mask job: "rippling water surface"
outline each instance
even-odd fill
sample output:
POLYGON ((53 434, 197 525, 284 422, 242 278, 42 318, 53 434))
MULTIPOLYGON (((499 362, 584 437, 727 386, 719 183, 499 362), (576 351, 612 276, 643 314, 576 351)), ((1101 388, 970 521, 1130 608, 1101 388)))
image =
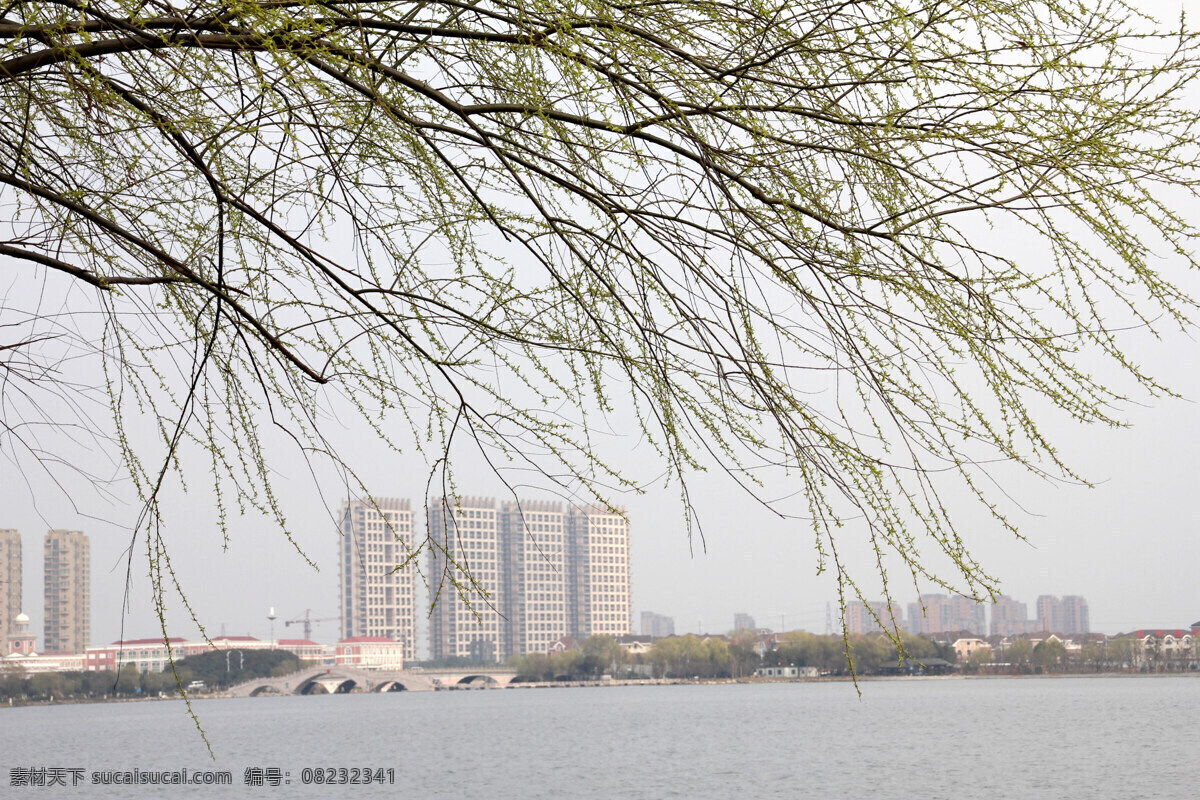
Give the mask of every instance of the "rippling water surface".
POLYGON ((1200 738, 1200 676, 915 680, 863 682, 861 699, 847 683, 579 688, 263 698, 199 701, 193 705, 218 757, 212 762, 181 702, 150 702, 0 709, 0 795, 35 798, 199 797, 474 798, 954 798, 1136 798, 1196 796, 1195 766, 1200 738), (111 786, 90 784, 92 771, 230 770, 233 786, 111 786), (395 785, 304 786, 307 767, 394 769, 395 785), (12 770, 39 767, 82 768, 83 782, 75 788, 14 788, 12 770), (246 768, 279 768, 282 785, 246 786, 246 768))

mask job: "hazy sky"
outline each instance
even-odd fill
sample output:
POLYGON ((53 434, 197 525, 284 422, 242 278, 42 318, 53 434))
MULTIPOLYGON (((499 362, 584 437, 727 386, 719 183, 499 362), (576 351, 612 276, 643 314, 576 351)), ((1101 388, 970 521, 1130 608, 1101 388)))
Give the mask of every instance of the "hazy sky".
MULTIPOLYGON (((1122 409, 1132 427, 1116 430, 1077 426, 1054 418, 1047 427, 1068 462, 1097 484, 1095 489, 1045 482, 1003 466, 994 471, 1005 493, 995 492, 1029 541, 1015 541, 977 510, 964 513, 959 522, 977 556, 1000 581, 1004 592, 1032 606, 1038 594, 1079 594, 1089 599, 1093 629, 1111 633, 1142 627, 1177 627, 1200 619, 1200 499, 1200 454, 1200 345, 1193 336, 1174 333, 1160 341, 1134 331, 1124 339, 1130 354, 1187 399, 1160 399, 1122 409)), ((825 630, 826 604, 838 605, 832 575, 818 575, 811 531, 800 522, 782 522, 751 502, 723 477, 696 476, 692 494, 702 499, 705 542, 686 538, 677 487, 652 488, 643 495, 624 497, 632 523, 634 616, 647 609, 675 617, 677 631, 727 632, 737 611, 750 612, 761 626, 825 630)), ((282 621, 311 611, 314 618, 337 617, 337 530, 305 469, 282 447, 274 452, 288 518, 299 544, 321 569, 314 572, 268 520, 256 517, 233 518, 227 550, 215 526, 210 497, 198 478, 190 495, 171 489, 167 536, 174 566, 208 632, 269 636, 268 607, 277 610, 276 635, 300 635, 297 627, 285 631, 282 621)), ((150 599, 143 544, 137 544, 127 613, 122 611, 126 585, 125 553, 136 508, 126 485, 114 488, 120 503, 80 494, 77 510, 42 479, 18 474, 10 460, 0 459, 0 528, 18 528, 25 538, 24 602, 40 638, 42 619, 41 541, 47 527, 81 529, 92 538, 92 642, 114 641, 124 625, 127 638, 159 634, 150 599)), ((400 456, 363 444, 364 436, 350 428, 341 443, 377 495, 408 497, 421 506, 428 468, 420 458, 400 456)), ((477 463, 459 463, 463 493, 501 495, 500 487, 477 463)), ((654 474, 633 436, 613 439, 607 446, 632 469, 654 474)), ((852 570, 865 578, 873 569, 870 552, 847 529, 843 553, 852 570)), ((10 301, 24 292, 62 289, 66 283, 36 283, 4 277, 0 289, 10 301)), ((176 600, 170 603, 171 635, 192 636, 196 633, 176 600)), ((915 599, 916 589, 893 571, 893 591, 902 604, 915 599)), ((333 642, 339 630, 335 620, 316 626, 314 639, 333 642)), ((329 504, 336 505, 341 490, 325 475, 329 504)), ((1182 263, 1165 257, 1159 264, 1172 276, 1182 263)), ((1185 283, 1200 293, 1200 281, 1192 277, 1185 283)), ((1155 4, 1155 8, 1179 8, 1178 2, 1155 4)))

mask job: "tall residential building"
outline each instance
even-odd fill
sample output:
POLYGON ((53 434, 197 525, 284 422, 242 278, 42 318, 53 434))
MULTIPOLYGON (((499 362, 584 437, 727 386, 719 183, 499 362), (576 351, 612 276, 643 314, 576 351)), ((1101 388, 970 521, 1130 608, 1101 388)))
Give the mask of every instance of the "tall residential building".
POLYGON ((628 522, 621 515, 595 508, 564 508, 562 503, 529 501, 498 503, 492 498, 430 499, 427 509, 431 549, 429 577, 442 594, 433 605, 430 624, 430 654, 433 659, 465 658, 478 662, 503 662, 513 655, 545 651, 562 636, 623 635, 631 632, 631 596, 628 522))
POLYGON ((1081 596, 1066 596, 1060 599, 1054 596, 1044 595, 1037 598, 1037 630, 1070 635, 1086 633, 1090 632, 1090 616, 1087 601, 1081 596))
POLYGON ((510 655, 547 651, 552 643, 567 634, 567 606, 565 572, 565 538, 563 505, 557 502, 524 501, 519 503, 505 503, 499 520, 504 550, 502 578, 505 640, 504 651, 510 655))
POLYGON ((1080 596, 1064 596, 1062 601, 1064 626, 1063 633, 1070 635, 1090 633, 1090 614, 1087 600, 1080 596))
POLYGON ((623 515, 599 506, 571 507, 566 516, 566 563, 568 635, 584 638, 594 635, 619 636, 629 634, 632 628, 632 595, 629 522, 623 515))
POLYGON ((0 529, 0 656, 6 655, 8 651, 7 635, 15 632, 15 618, 22 613, 22 543, 18 531, 10 529, 0 529))
POLYGON ((667 616, 644 610, 641 615, 641 626, 640 631, 642 635, 661 638, 675 635, 675 623, 672 617, 667 616))
POLYGON ((431 659, 467 658, 477 663, 503 662, 514 653, 508 649, 510 640, 502 613, 512 609, 507 590, 517 571, 511 550, 506 548, 501 536, 501 511, 494 498, 470 498, 448 501, 444 498, 431 498, 427 507, 428 533, 432 545, 428 578, 437 595, 432 604, 429 634, 431 659))
POLYGON ((748 614, 739 612, 734 614, 734 630, 756 630, 757 628, 754 617, 748 614))
POLYGON ((1041 628, 1037 621, 1028 619, 1027 605, 1006 595, 1000 595, 994 603, 991 614, 991 631, 992 635, 1013 636, 1039 632, 1041 628))
POLYGON ((904 617, 902 609, 897 605, 890 605, 884 601, 877 601, 867 604, 857 600, 847 602, 843 618, 848 633, 859 635, 897 629, 904 629, 904 617))
POLYGON ((919 635, 928 635, 951 632, 968 631, 982 637, 987 634, 986 611, 984 604, 967 597, 951 594, 945 596, 938 594, 922 594, 920 602, 909 604, 909 630, 919 635))
POLYGON ((44 607, 45 625, 43 644, 46 652, 83 653, 90 643, 90 544, 86 535, 79 531, 51 530, 46 535, 44 543, 44 607))
POLYGON ((339 597, 343 638, 360 637, 383 637, 402 644, 404 660, 416 660, 416 622, 415 563, 408 562, 414 542, 411 501, 392 498, 351 499, 343 505, 341 512, 341 537, 339 575, 339 597))
POLYGON ((1063 633, 1064 629, 1061 601, 1057 597, 1046 595, 1038 597, 1036 602, 1037 616, 1040 631, 1046 632, 1063 633))

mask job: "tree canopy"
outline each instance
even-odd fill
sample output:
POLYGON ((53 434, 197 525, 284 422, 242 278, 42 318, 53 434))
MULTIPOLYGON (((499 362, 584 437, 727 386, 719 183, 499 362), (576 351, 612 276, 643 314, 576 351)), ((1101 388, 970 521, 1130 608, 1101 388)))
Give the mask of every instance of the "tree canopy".
POLYGON ((1119 0, 1079 3, 1066 0, 735 0, 427 0, 12 0, 0 12, 0 198, 6 211, 0 250, 8 291, 0 324, 0 445, 22 469, 40 465, 55 476, 72 460, 43 424, 93 431, 96 406, 112 414, 114 447, 146 506, 138 525, 161 586, 160 491, 172 468, 190 477, 202 452, 223 510, 255 507, 284 524, 259 426, 269 421, 307 458, 332 462, 359 483, 327 431, 331 396, 351 405, 384 442, 425 452, 432 482, 444 482, 460 440, 476 447, 505 479, 537 472, 546 486, 611 504, 638 486, 596 446, 596 432, 630 395, 645 439, 655 448, 691 520, 688 476, 717 464, 765 505, 809 520, 822 567, 835 568, 843 592, 858 591, 838 556, 841 535, 866 536, 881 560, 897 555, 914 577, 985 594, 994 582, 967 551, 940 494, 957 479, 1008 526, 984 490, 984 464, 1001 458, 1052 474, 1072 474, 1041 427, 1055 408, 1080 421, 1117 424, 1122 391, 1095 379, 1086 359, 1098 353, 1153 393, 1164 389, 1123 353, 1118 327, 1186 325, 1195 304, 1151 254, 1194 269, 1193 222, 1177 213, 1195 195, 1196 113, 1184 96, 1196 76, 1196 38, 1180 24, 1164 32, 1119 0), (797 502, 775 504, 758 481, 763 467, 784 471, 797 502), (962 571, 957 578, 927 571, 929 551, 945 553, 962 571), (106 379, 79 387, 78 365, 91 359, 106 379), (134 434, 150 420, 157 446, 134 434))

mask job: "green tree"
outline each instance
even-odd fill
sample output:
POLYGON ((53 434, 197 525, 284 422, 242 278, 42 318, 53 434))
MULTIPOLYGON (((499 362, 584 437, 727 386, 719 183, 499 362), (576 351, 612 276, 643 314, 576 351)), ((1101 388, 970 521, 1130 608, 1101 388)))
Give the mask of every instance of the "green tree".
POLYGON ((759 636, 754 630, 740 629, 732 632, 729 648, 733 673, 733 677, 743 677, 751 675, 761 662, 760 653, 761 642, 759 636))
POLYGON ((1148 256, 1161 250, 1194 267, 1193 225, 1173 210, 1195 198, 1196 111, 1183 103, 1197 72, 1195 36, 1179 29, 1158 35, 1122 0, 1033 0, 719 3, 712 0, 403 2, 367 0, 11 0, 0 12, 0 176, 7 223, 0 245, 6 278, 0 435, 17 468, 58 471, 78 462, 62 451, 86 429, 114 449, 145 504, 137 522, 157 594, 170 584, 160 493, 172 474, 211 473, 222 524, 231 510, 257 509, 287 528, 271 482, 272 430, 307 459, 330 459, 352 488, 367 491, 321 427, 328 401, 353 408, 382 441, 428 454, 431 482, 452 485, 451 456, 468 442, 504 477, 540 472, 547 486, 605 501, 637 484, 595 447, 590 420, 632 394, 639 421, 692 514, 686 479, 715 459, 753 495, 762 466, 777 467, 798 486, 797 503, 772 503, 779 513, 811 520, 820 568, 832 567, 844 593, 862 595, 837 554, 843 536, 860 536, 914 574, 980 596, 996 582, 969 554, 939 493, 956 478, 1007 529, 1002 509, 983 495, 983 464, 1006 458, 1036 471, 1073 475, 1039 425, 1044 408, 1111 425, 1123 391, 1094 379, 1097 353, 1152 393, 1164 389, 1123 354, 1117 329, 1182 324, 1196 305, 1148 256), (106 379, 82 394, 75 383, 88 357, 106 379), (48 416, 70 433, 54 441, 24 425, 48 416), (957 567, 959 575, 930 574, 939 552, 957 567), (113 430, 93 419, 95 407, 111 413, 113 430))
POLYGON ((983 667, 992 663, 993 659, 993 654, 991 650, 982 648, 973 652, 968 658, 966 666, 971 672, 977 672, 983 667))
POLYGON ((1049 671, 1056 671, 1065 663, 1066 649, 1062 642, 1056 639, 1047 639, 1037 644, 1033 649, 1031 659, 1034 665, 1049 671))
POLYGON ((1016 638, 1006 650, 1005 655, 1008 662, 1019 668, 1024 668, 1028 667, 1032 656, 1033 648, 1028 640, 1024 638, 1016 638))

